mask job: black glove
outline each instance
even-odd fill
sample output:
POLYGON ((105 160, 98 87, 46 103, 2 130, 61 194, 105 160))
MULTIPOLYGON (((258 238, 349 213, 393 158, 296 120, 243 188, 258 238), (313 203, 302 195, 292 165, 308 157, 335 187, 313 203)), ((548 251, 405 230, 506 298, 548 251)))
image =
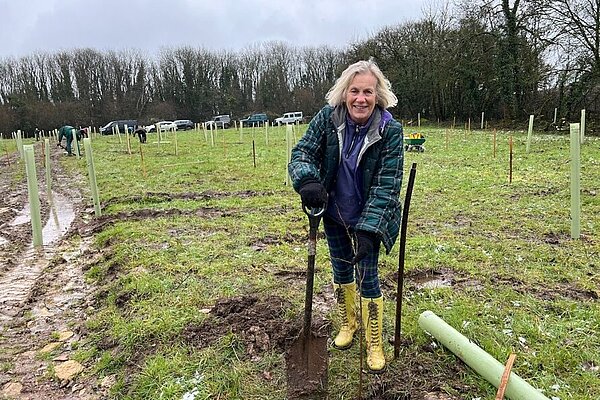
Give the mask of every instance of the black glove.
POLYGON ((328 197, 327 196, 327 192, 324 186, 320 182, 316 181, 309 181, 301 186, 299 193, 301 197, 302 203, 306 206, 312 208, 322 207, 326 205, 328 197))
POLYGON ((351 264, 356 264, 366 256, 374 249, 379 240, 376 234, 371 232, 361 231, 356 231, 356 252, 351 264))

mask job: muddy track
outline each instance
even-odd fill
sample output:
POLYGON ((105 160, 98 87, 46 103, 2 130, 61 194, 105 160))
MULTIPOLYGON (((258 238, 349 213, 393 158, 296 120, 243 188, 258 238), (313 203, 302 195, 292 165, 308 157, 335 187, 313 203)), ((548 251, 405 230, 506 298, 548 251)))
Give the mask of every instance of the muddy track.
POLYGON ((43 158, 42 142, 35 143, 36 167, 40 197, 44 243, 43 248, 33 249, 26 180, 23 163, 16 153, 0 158, 0 325, 2 332, 0 343, 0 399, 102 399, 103 391, 99 384, 85 377, 85 366, 79 366, 71 358, 73 345, 85 339, 85 331, 82 327, 90 309, 87 301, 92 290, 83 279, 83 260, 93 259, 93 255, 88 253, 89 240, 85 237, 79 243, 72 243, 64 236, 73 224, 80 225, 90 211, 84 209, 82 193, 86 193, 86 176, 69 176, 61 167, 59 162, 63 149, 50 145, 52 170, 51 195, 47 194, 43 158), (79 373, 78 380, 72 379, 79 373))

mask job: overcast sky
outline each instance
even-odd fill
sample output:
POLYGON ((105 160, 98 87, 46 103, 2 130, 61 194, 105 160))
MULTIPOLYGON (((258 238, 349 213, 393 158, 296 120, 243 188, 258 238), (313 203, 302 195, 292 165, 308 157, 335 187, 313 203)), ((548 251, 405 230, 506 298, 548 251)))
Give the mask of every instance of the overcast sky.
POLYGON ((42 51, 53 53, 60 50, 89 47, 100 51, 136 49, 155 55, 161 48, 189 46, 215 50, 240 50, 248 46, 269 41, 280 41, 299 46, 328 44, 340 48, 354 41, 368 37, 383 27, 420 19, 424 10, 433 2, 429 0, 371 0, 367 1, 347 0, 0 0, 0 57, 20 57, 42 51))

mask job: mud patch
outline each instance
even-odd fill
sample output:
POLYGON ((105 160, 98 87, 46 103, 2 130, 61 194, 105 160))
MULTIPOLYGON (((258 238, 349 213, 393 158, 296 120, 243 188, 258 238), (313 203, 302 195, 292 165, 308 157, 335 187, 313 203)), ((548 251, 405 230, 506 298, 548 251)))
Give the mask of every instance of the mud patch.
POLYGON ((75 229, 70 230, 70 233, 77 233, 82 236, 90 236, 98 233, 104 230, 109 226, 123 220, 139 220, 183 216, 194 216, 206 218, 213 218, 234 215, 233 213, 223 211, 211 208, 201 208, 194 210, 190 210, 170 209, 166 210, 144 209, 101 216, 92 220, 87 223, 79 223, 75 229))
POLYGON ((257 251, 265 250, 268 246, 279 245, 286 243, 295 244, 301 245, 306 242, 306 236, 296 234, 286 233, 283 237, 266 236, 263 238, 251 241, 248 246, 257 251))
POLYGON ((531 187, 520 188, 520 193, 514 193, 510 196, 511 200, 518 200, 523 197, 530 196, 549 196, 554 195, 560 192, 560 189, 556 187, 537 187, 539 188, 531 187))
MULTIPOLYGON (((324 316, 331 312, 334 309, 336 302, 332 285, 327 285, 319 292, 315 292, 313 295, 313 315, 324 316)), ((304 292, 306 285, 306 270, 282 270, 280 271, 274 272, 274 275, 288 284, 290 288, 300 292, 304 292)))
POLYGON ((106 207, 115 204, 125 204, 123 203, 138 204, 142 203, 153 204, 167 202, 175 200, 207 200, 231 197, 240 198, 247 198, 272 195, 276 192, 261 192, 246 190, 245 191, 229 192, 206 191, 201 193, 187 192, 177 193, 155 192, 148 192, 143 195, 113 198, 105 202, 102 207, 106 207))
POLYGON ((492 277, 491 282, 495 284, 500 284, 508 286, 520 294, 532 295, 538 298, 548 301, 553 301, 562 298, 578 301, 583 301, 598 300, 600 296, 599 292, 580 288, 576 285, 568 282, 562 282, 550 287, 546 287, 539 285, 529 285, 515 278, 510 278, 492 277))
MULTIPOLYGON (((501 285, 512 288, 516 292, 525 295, 531 295, 546 301, 553 301, 562 298, 577 301, 594 301, 600 299, 600 291, 584 289, 570 282, 560 282, 550 286, 544 286, 540 284, 529 284, 512 277, 507 278, 492 276, 489 282, 495 286, 501 285)), ((431 290, 443 288, 466 289, 475 289, 480 290, 484 288, 487 283, 468 277, 462 276, 449 269, 429 269, 412 271, 405 275, 405 288, 410 291, 431 290)), ((382 288, 390 298, 396 298, 398 274, 395 272, 385 277, 381 282, 382 288)))
POLYGON ((466 367, 461 363, 448 363, 441 365, 435 354, 435 350, 431 346, 415 347, 412 342, 405 340, 402 346, 402 350, 399 359, 389 362, 386 373, 378 375, 368 375, 369 383, 365 391, 364 398, 379 400, 457 400, 471 398, 466 395, 470 388, 461 382, 461 376, 465 373, 466 367), (447 393, 465 394, 456 397, 447 393))
POLYGON ((405 278, 409 284, 409 287, 417 290, 426 289, 436 289, 454 286, 454 271, 446 269, 435 270, 431 270, 416 271, 408 274, 405 278))
POLYGON ((455 215, 454 219, 456 228, 457 227, 470 227, 472 224, 472 218, 468 216, 463 213, 459 212, 459 213, 455 215))
MULTIPOLYGON (((477 286, 476 281, 466 279, 458 276, 452 269, 443 268, 438 270, 434 269, 418 270, 412 271, 406 274, 404 278, 404 289, 408 291, 415 291, 430 290, 453 287, 459 283, 465 286, 477 286)), ((396 271, 382 278, 380 284, 387 298, 391 298, 395 299, 397 295, 398 272, 396 271)))
POLYGON ((547 232, 543 234, 542 239, 544 243, 552 245, 559 245, 564 242, 568 240, 571 240, 570 235, 566 233, 562 234, 557 233, 550 231, 552 232, 547 232))
POLYGON ((231 331, 239 336, 246 348, 246 353, 251 359, 256 360, 260 359, 262 353, 275 349, 282 352, 286 347, 286 343, 298 333, 298 328, 285 320, 284 315, 291 305, 288 301, 276 296, 269 297, 264 299, 254 295, 244 296, 218 300, 211 310, 208 318, 200 325, 188 325, 182 332, 183 339, 197 348, 207 347, 231 331))

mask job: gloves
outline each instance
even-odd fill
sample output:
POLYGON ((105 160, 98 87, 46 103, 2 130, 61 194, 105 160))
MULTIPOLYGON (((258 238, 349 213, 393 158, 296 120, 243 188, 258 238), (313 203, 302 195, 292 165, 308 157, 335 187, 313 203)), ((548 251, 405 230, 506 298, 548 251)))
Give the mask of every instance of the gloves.
POLYGON ((328 197, 327 192, 325 188, 320 182, 316 181, 310 181, 302 185, 302 186, 299 190, 302 202, 306 206, 312 208, 322 207, 326 205, 328 197))
POLYGON ((356 231, 356 252, 354 257, 352 260, 352 264, 356 264, 371 252, 375 247, 379 240, 376 234, 371 232, 361 231, 356 231))

